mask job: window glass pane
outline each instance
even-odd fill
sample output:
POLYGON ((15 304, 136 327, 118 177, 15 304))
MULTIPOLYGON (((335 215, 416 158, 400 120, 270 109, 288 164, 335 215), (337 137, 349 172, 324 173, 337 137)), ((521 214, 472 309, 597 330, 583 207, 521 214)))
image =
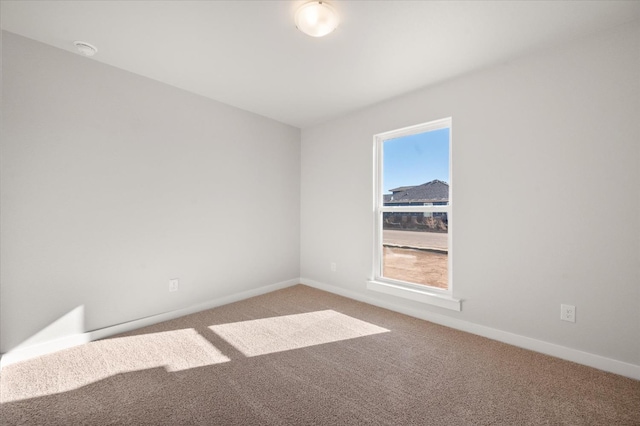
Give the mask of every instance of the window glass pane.
MULTIPOLYGON (((405 206, 448 206, 450 198, 449 183, 449 155, 450 127, 442 128, 386 140, 382 141, 382 177, 381 181, 382 203, 384 207, 405 206)), ((381 257, 380 261, 382 277, 405 282, 448 290, 449 223, 447 211, 421 212, 417 210, 413 212, 382 212, 381 257)))
POLYGON ((384 205, 392 206, 423 205, 447 205, 449 198, 449 127, 383 141, 383 158, 382 185, 384 205))
POLYGON ((386 278, 444 289, 448 289, 448 228, 447 213, 434 213, 413 212, 409 213, 383 213, 382 264, 382 276, 386 278))

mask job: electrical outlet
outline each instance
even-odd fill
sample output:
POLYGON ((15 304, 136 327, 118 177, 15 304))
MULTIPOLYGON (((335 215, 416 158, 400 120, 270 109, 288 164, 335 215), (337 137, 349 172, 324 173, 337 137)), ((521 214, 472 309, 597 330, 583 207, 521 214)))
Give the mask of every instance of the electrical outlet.
POLYGON ((572 305, 561 304, 561 315, 560 319, 565 321, 574 322, 576 321, 576 306, 572 305))
POLYGON ((334 262, 332 262, 330 266, 332 272, 336 272, 337 270, 337 264, 334 262))
POLYGON ((179 278, 169 279, 169 292, 173 292, 178 291, 179 285, 179 278))

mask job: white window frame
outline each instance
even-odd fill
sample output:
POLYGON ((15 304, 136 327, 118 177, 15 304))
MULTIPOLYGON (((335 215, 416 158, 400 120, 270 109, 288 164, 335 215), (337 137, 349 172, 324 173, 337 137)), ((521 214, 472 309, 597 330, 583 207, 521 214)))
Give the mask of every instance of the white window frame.
POLYGON ((367 283, 368 289, 457 311, 461 311, 461 304, 460 300, 453 298, 453 270, 452 266, 453 216, 452 153, 452 119, 450 117, 374 135, 374 204, 373 208, 374 220, 374 241, 372 278, 367 283), (449 128, 449 203, 445 206, 384 206, 383 169, 383 146, 386 141, 416 134, 439 130, 439 129, 449 128), (383 216, 384 212, 446 212, 448 220, 448 285, 446 290, 434 287, 391 279, 382 276, 383 237, 383 216))

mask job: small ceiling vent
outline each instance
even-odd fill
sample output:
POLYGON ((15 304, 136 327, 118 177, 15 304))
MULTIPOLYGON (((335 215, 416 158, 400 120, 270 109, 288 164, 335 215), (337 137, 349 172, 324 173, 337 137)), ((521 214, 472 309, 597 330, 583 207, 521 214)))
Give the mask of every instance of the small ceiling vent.
POLYGON ((85 56, 91 57, 97 53, 97 48, 94 46, 88 43, 80 41, 74 41, 73 45, 75 45, 79 52, 85 56))

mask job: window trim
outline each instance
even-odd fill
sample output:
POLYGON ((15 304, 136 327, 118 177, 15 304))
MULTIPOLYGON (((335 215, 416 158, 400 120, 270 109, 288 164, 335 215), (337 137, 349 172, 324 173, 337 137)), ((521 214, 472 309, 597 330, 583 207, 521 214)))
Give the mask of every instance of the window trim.
POLYGON ((372 277, 367 283, 368 289, 450 309, 460 311, 460 300, 453 298, 452 238, 453 232, 452 135, 452 117, 441 119, 377 134, 373 136, 374 160, 373 186, 374 190, 373 204, 374 234, 373 263, 372 277), (444 128, 449 128, 449 202, 447 206, 384 206, 384 190, 382 181, 383 159, 383 145, 385 141, 415 134, 438 130, 444 128), (382 218, 384 212, 447 212, 448 222, 448 288, 445 290, 434 287, 386 278, 382 276, 383 224, 382 218))

